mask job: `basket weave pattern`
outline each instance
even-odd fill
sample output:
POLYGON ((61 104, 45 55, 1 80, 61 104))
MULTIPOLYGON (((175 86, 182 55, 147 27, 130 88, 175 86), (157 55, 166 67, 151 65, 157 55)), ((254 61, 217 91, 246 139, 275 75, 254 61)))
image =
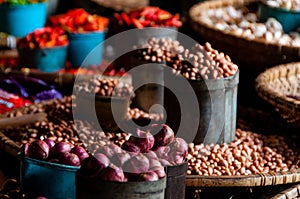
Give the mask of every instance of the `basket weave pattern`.
POLYGON ((196 4, 189 11, 190 23, 192 28, 202 36, 204 40, 209 42, 219 50, 229 55, 233 61, 242 67, 246 66, 261 73, 266 68, 276 65, 298 61, 300 61, 300 48, 295 46, 290 46, 266 42, 265 40, 258 38, 251 39, 243 37, 217 29, 213 24, 210 25, 201 20, 199 16, 201 12, 205 12, 209 9, 220 8, 229 6, 240 7, 246 6, 250 4, 257 4, 260 0, 211 0, 196 4))
POLYGON ((117 11, 128 11, 143 7, 149 5, 149 0, 91 0, 102 6, 109 8, 111 8, 117 11))
POLYGON ((291 64, 280 65, 267 70, 258 76, 256 80, 256 88, 258 95, 275 107, 279 112, 287 121, 291 122, 295 122, 300 120, 300 100, 289 96, 300 97, 300 63, 289 63, 291 64))

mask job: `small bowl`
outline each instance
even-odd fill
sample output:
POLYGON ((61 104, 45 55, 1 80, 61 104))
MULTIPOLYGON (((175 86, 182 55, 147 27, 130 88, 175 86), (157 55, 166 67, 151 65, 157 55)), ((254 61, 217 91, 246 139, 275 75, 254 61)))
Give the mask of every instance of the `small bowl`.
POLYGON ((263 2, 260 2, 258 12, 259 19, 261 22, 265 22, 268 18, 272 17, 279 21, 281 24, 285 33, 287 33, 295 30, 300 27, 300 11, 286 10, 288 9, 273 7, 267 5, 263 2))

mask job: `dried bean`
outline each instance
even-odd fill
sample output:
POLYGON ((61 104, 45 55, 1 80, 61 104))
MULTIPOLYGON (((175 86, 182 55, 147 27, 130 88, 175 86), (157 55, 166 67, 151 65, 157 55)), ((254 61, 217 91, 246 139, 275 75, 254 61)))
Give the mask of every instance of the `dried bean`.
POLYGON ((273 136, 261 135, 248 131, 242 131, 241 129, 237 129, 236 133, 236 137, 234 141, 228 144, 224 144, 220 145, 216 144, 210 145, 205 145, 201 144, 197 145, 193 144, 194 143, 189 144, 189 154, 187 158, 189 163, 189 173, 193 175, 247 175, 272 172, 285 172, 299 167, 300 156, 288 146, 284 138, 279 136, 273 136), (196 164, 190 164, 193 162, 197 162, 197 166, 193 166, 196 164))

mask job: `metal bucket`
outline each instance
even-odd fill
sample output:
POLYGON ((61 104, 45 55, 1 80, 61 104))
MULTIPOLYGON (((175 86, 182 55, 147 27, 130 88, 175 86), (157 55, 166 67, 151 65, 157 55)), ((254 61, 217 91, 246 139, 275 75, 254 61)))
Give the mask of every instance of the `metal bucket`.
MULTIPOLYGON (((142 68, 138 68, 138 70, 134 69, 129 72, 132 76, 133 86, 135 90, 135 97, 133 100, 133 104, 139 108, 146 112, 149 112, 151 107, 156 104, 163 106, 163 97, 164 87, 163 89, 164 81, 164 66, 160 64, 150 63, 147 64, 140 67, 144 67, 142 68)), ((154 109, 152 113, 163 114, 162 110, 158 109, 154 109)))
POLYGON ((99 123, 102 129, 105 130, 106 128, 113 129, 118 129, 118 122, 125 120, 127 116, 128 108, 129 108, 130 100, 128 97, 117 97, 101 96, 89 94, 76 94, 75 105, 76 103, 75 114, 76 118, 80 119, 94 122, 99 123))
POLYGON ((124 198, 133 199, 164 199, 164 195, 166 184, 166 178, 163 178, 157 181, 149 182, 115 182, 103 181, 98 179, 85 177, 77 175, 76 178, 76 189, 77 199, 97 198, 106 199, 126 199, 124 198))
POLYGON ((20 188, 23 193, 30 198, 34 198, 40 196, 44 196, 48 198, 55 199, 76 199, 75 175, 79 167, 59 164, 38 160, 26 157, 20 157, 21 161, 20 182, 20 188))
MULTIPOLYGON (((201 143, 210 144, 216 144, 228 143, 234 140, 235 136, 236 124, 237 94, 239 78, 239 71, 233 76, 226 78, 214 80, 188 80, 196 96, 199 106, 200 118, 196 118, 192 110, 188 115, 181 116, 180 104, 174 95, 169 90, 165 89, 164 103, 167 114, 167 123, 176 133, 180 125, 184 125, 182 130, 190 137, 185 137, 185 140, 193 142, 197 144, 201 143), (193 136, 192 134, 188 135, 191 131, 191 126, 182 124, 180 124, 182 116, 185 120, 198 125, 197 131, 193 136)), ((189 96, 188 92, 183 90, 178 94, 182 96, 189 96)))
POLYGON ((166 167, 167 179, 167 186, 165 190, 165 199, 183 199, 185 198, 185 194, 186 184, 185 185, 186 179, 186 174, 188 166, 188 162, 186 162, 184 163, 179 165, 171 166, 166 167))

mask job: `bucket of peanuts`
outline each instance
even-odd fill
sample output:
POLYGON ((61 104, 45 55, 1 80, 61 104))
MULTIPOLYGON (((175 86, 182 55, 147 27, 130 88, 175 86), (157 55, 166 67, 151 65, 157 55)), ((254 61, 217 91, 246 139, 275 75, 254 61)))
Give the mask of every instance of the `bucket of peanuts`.
POLYGON ((132 86, 129 84, 116 79, 98 77, 94 77, 87 81, 82 81, 78 83, 74 86, 76 93, 76 97, 75 101, 76 105, 75 118, 77 115, 79 119, 90 120, 99 124, 100 124, 102 129, 113 129, 118 128, 117 122, 122 122, 126 118, 130 102, 132 91, 132 86))
POLYGON ((186 96, 195 95, 197 102, 194 102, 191 98, 186 97, 191 110, 184 113, 180 110, 180 103, 169 90, 166 90, 164 96, 165 107, 167 115, 167 123, 174 129, 181 129, 181 131, 190 133, 185 133, 186 139, 194 143, 217 144, 224 143, 228 143, 234 140, 235 136, 237 103, 237 92, 239 80, 239 73, 238 66, 231 62, 230 57, 212 48, 207 42, 204 46, 197 44, 189 50, 185 50, 181 58, 173 59, 172 69, 171 73, 181 78, 185 78, 191 86, 192 90, 179 89, 179 96, 186 96), (198 104, 200 117, 195 117, 195 111, 196 107, 191 107, 194 103, 198 104), (199 125, 194 133, 193 125, 188 124, 199 125))
POLYGON ((208 42, 203 46, 199 44, 195 44, 192 48, 186 48, 180 42, 176 40, 160 38, 153 38, 137 52, 140 60, 144 60, 150 63, 163 63, 162 65, 166 66, 164 72, 164 90, 163 94, 164 106, 167 115, 166 120, 167 124, 178 133, 184 133, 184 138, 190 142, 201 143, 227 143, 233 141, 236 125, 237 89, 239 81, 239 73, 238 66, 232 62, 229 56, 212 48, 208 42), (186 103, 190 111, 183 112, 181 106, 186 103), (183 83, 189 84, 192 89, 184 89, 183 83), (196 111, 199 111, 199 117, 197 117, 196 111), (189 96, 195 96, 194 100, 189 96), (168 89, 173 87, 173 90, 168 89), (182 96, 186 97, 180 98, 182 96))

